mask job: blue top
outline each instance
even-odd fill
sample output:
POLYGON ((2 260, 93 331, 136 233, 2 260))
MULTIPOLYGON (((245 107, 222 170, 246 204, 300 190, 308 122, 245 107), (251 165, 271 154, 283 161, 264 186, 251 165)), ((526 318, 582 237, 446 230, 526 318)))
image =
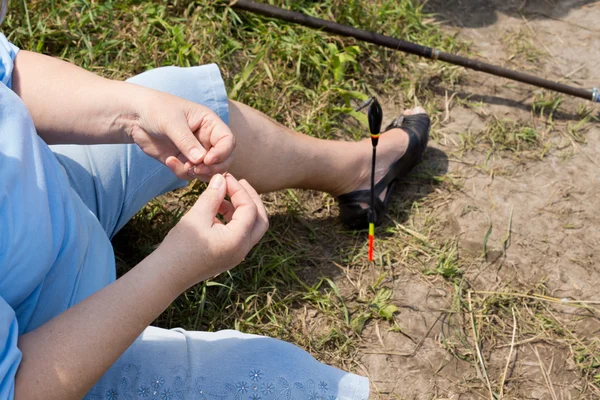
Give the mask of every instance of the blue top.
POLYGON ((47 145, 37 134, 31 117, 24 103, 11 89, 12 66, 18 50, 0 33, 0 272, 0 399, 14 398, 14 378, 21 359, 21 353, 16 345, 18 336, 31 331, 108 284, 115 279, 114 256, 109 239, 97 219, 71 187, 65 171, 47 145))

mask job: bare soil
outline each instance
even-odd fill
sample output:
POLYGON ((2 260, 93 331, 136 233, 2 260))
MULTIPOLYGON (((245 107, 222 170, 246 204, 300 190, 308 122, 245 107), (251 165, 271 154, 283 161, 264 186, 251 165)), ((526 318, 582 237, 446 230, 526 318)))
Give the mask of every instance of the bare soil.
MULTIPOLYGON (((599 301, 600 275, 598 248, 600 244, 599 196, 600 128, 595 120, 581 128, 581 142, 569 134, 579 122, 582 107, 589 107, 593 116, 599 116, 600 106, 567 97, 551 118, 542 118, 531 108, 539 89, 470 71, 457 89, 438 88, 448 110, 435 132, 431 150, 422 168, 447 162, 447 178, 456 184, 455 190, 428 193, 423 206, 409 217, 405 226, 431 226, 431 237, 437 242, 457 243, 459 263, 468 268, 454 284, 438 277, 425 276, 409 264, 390 267, 388 283, 393 287, 392 301, 401 310, 396 317, 401 333, 380 322, 368 323, 358 353, 356 370, 369 376, 375 398, 428 399, 432 398, 459 399, 499 397, 501 382, 504 398, 566 399, 600 398, 599 382, 581 368, 588 361, 576 358, 580 345, 589 350, 588 360, 598 354, 592 348, 600 329, 600 322, 593 310, 558 305, 552 302, 526 303, 527 295, 542 292, 554 299, 599 301), (465 150, 465 137, 475 137, 487 129, 493 117, 537 128, 548 148, 532 148, 527 151, 493 151, 493 144, 479 144, 465 150), (462 309, 473 307, 475 316, 454 314, 457 288, 472 292, 461 297, 462 309), (517 293, 511 300, 494 294, 500 292, 517 293), (555 321, 544 326, 543 317, 555 321), (498 306, 503 312, 489 311, 498 306)), ((471 42, 477 58, 591 89, 600 84, 600 1, 558 0, 430 0, 425 7, 438 14, 438 22, 462 39, 471 42)), ((399 195, 414 196, 417 189, 407 182, 399 195)), ((369 271, 345 271, 352 282, 369 271)))

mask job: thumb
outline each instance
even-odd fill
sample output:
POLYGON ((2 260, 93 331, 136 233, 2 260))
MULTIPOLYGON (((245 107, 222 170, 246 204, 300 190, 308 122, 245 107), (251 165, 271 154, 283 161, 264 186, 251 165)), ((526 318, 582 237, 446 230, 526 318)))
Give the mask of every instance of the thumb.
POLYGON ((219 209, 224 200, 227 188, 225 178, 220 174, 215 174, 211 179, 207 189, 201 194, 190 212, 194 214, 194 218, 204 226, 212 226, 219 209))
POLYGON ((168 136, 178 149, 188 160, 194 164, 199 164, 203 159, 207 151, 202 146, 197 138, 191 131, 185 119, 177 123, 173 123, 170 127, 167 133, 168 136))

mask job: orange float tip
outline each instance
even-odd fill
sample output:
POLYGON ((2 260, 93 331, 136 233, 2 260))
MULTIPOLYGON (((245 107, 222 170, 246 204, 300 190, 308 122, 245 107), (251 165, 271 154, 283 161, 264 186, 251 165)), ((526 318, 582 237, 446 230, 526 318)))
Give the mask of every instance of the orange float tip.
POLYGON ((369 226, 369 240, 368 255, 369 261, 373 262, 374 258, 373 256, 374 254, 374 223, 370 223, 369 226))

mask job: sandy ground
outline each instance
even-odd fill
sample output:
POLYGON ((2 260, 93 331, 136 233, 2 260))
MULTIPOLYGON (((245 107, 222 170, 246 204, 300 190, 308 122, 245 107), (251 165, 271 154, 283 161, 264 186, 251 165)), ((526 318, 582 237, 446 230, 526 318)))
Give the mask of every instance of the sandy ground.
MULTIPOLYGON (((461 134, 476 134, 485 129, 492 117, 539 125, 532 117, 531 104, 537 89, 470 71, 457 91, 447 91, 449 112, 437 133, 437 142, 425 162, 436 164, 448 160, 448 175, 461 182, 460 189, 448 197, 438 196, 424 213, 440 222, 435 234, 436 240, 457 240, 461 263, 470 265, 465 277, 475 291, 509 290, 526 294, 543 283, 551 297, 592 301, 599 301, 600 275, 598 249, 600 242, 600 221, 598 200, 600 193, 600 128, 596 122, 584 128, 585 144, 574 143, 565 133, 580 121, 575 112, 583 106, 592 107, 594 115, 599 115, 600 106, 575 99, 567 99, 553 118, 555 127, 537 126, 538 130, 553 136, 551 154, 543 158, 493 154, 479 150, 461 153, 461 134), (487 257, 480 256, 487 231, 487 257), (460 101, 469 97, 477 106, 469 106, 460 101)), ((368 325, 364 346, 360 349, 359 365, 372 380, 374 396, 381 398, 424 399, 434 398, 463 399, 491 397, 484 374, 488 373, 493 392, 497 394, 509 352, 510 335, 495 343, 482 340, 481 347, 486 371, 456 357, 442 341, 452 336, 453 325, 445 321, 444 310, 451 309, 452 287, 445 282, 427 279, 408 268, 396 268, 393 277, 393 301, 402 309, 397 319, 404 333, 392 332, 375 324, 368 325)), ((472 43, 472 48, 482 59, 586 88, 600 85, 600 2, 569 0, 504 1, 496 0, 430 0, 425 8, 436 13, 443 28, 472 43), (532 61, 507 44, 517 34, 541 55, 532 61)), ((535 333, 529 332, 529 343, 514 346, 504 388, 505 398, 565 399, 600 398, 598 389, 587 384, 573 360, 573 346, 559 342, 535 341, 535 333)), ((600 321, 588 312, 558 307, 550 309, 578 337, 594 338, 600 330, 600 321)), ((517 321, 520 336, 527 334, 525 324, 517 321)))

